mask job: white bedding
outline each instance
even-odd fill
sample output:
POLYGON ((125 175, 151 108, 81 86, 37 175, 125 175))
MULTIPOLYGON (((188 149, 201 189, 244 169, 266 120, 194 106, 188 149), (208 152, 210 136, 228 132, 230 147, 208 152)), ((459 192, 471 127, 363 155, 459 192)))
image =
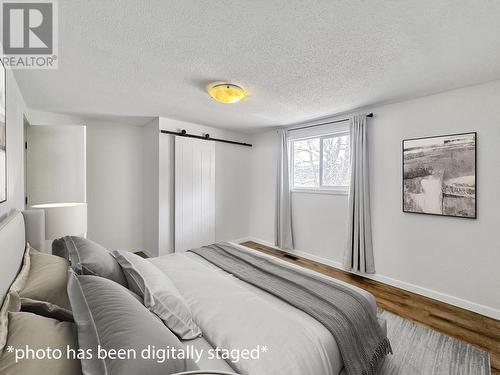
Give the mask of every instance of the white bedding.
POLYGON ((190 350, 188 346, 192 347, 196 350, 202 352, 203 354, 199 361, 197 363, 201 370, 206 371, 222 371, 232 373, 234 373, 234 369, 223 359, 212 358, 209 351, 214 348, 204 337, 200 337, 195 339, 183 341, 183 343, 185 346, 186 350, 190 350))
MULTIPOLYGON (((191 310, 194 320, 202 330, 204 338, 214 347, 230 349, 254 349, 257 345, 269 347, 267 352, 260 352, 259 360, 241 359, 237 362, 228 361, 235 371, 244 375, 339 375, 343 366, 339 350, 331 333, 320 323, 302 311, 267 293, 238 279, 191 253, 178 253, 149 260, 172 280, 186 300, 191 310)), ((364 294, 376 311, 376 304, 371 294, 356 288, 364 294)), ((207 361, 199 365, 204 370, 211 370, 207 361)))

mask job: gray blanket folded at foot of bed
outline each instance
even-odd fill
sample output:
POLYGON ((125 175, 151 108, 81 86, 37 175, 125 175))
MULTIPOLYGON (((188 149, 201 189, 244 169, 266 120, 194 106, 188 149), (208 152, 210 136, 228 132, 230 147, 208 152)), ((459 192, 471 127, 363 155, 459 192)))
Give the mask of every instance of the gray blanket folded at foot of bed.
POLYGON ((338 344, 344 364, 345 369, 348 375, 374 375, 383 359, 387 354, 392 353, 390 343, 377 321, 377 317, 364 297, 354 289, 340 283, 330 282, 326 280, 267 259, 263 257, 244 252, 226 242, 189 250, 242 280, 270 293, 312 316, 320 322, 331 332, 338 344))

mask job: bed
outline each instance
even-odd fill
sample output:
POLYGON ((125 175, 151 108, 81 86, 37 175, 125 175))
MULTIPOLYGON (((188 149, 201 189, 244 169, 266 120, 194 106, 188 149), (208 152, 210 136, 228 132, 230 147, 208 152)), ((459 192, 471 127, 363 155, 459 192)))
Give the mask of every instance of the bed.
MULTIPOLYGON (((149 259, 145 261, 170 280, 187 304, 192 315, 192 320, 201 331, 201 336, 179 341, 177 345, 187 350, 204 353, 196 362, 197 369, 201 370, 254 375, 338 375, 345 372, 341 351, 332 333, 321 323, 311 315, 254 285, 243 281, 191 251, 149 259), (242 349, 253 350, 254 357, 240 356, 242 349), (220 356, 208 355, 221 348, 226 351, 220 356)), ((0 296, 3 301, 8 289, 22 265, 26 239, 25 219, 21 213, 14 213, 0 227, 0 253, 5 261, 1 262, 0 296)), ((259 252, 258 256, 268 262, 334 283, 353 290, 363 298, 371 310, 370 314, 377 315, 376 302, 371 294, 358 288, 288 263, 259 252)), ((256 254, 253 250, 234 244, 230 244, 243 254, 256 254)), ((87 371, 82 361, 83 373, 98 374, 98 370, 87 371)), ((78 340, 81 346, 82 333, 78 326, 78 340)), ((167 336, 171 331, 166 327, 162 328, 167 336)), ((384 321, 379 321, 381 329, 385 330, 384 321)), ((70 297, 72 307, 78 304, 70 297)), ((107 373, 122 374, 124 370, 107 373)), ((146 319, 158 320, 155 315, 146 319)), ((75 324, 80 323, 75 315, 75 324)), ((115 321, 123 319, 121 315, 115 321)), ((32 232, 34 226, 30 224, 32 232)), ((39 235, 40 231, 34 230, 39 235)))
MULTIPOLYGON (((148 259, 172 280, 186 299, 196 321, 202 330, 206 339, 214 346, 230 348, 235 347, 254 347, 258 345, 267 346, 269 351, 259 361, 243 360, 238 363, 230 363, 234 370, 242 374, 337 375, 341 372, 343 365, 339 350, 334 339, 328 330, 311 316, 262 290, 238 279, 207 262, 195 254, 187 252, 148 259)), ((358 289, 370 303, 376 314, 376 303, 372 295, 363 290, 358 289)), ((236 245, 244 252, 252 252, 248 248, 236 245)), ((263 254, 263 257, 273 258, 263 254)))
POLYGON ((21 212, 15 212, 8 216, 0 222, 0 255, 3 259, 0 263, 0 301, 3 300, 9 287, 20 270, 26 243, 29 242, 40 248, 43 246, 45 232, 43 211, 39 210, 29 210, 21 212))

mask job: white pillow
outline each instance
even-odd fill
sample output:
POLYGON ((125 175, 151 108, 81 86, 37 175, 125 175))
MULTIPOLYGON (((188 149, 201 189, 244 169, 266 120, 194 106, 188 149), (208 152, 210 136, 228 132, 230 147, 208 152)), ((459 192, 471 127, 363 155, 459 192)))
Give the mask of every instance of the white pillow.
POLYGON ((144 304, 148 309, 159 317, 171 331, 177 335, 180 339, 189 340, 201 336, 201 330, 194 322, 189 308, 185 300, 181 295, 171 280, 154 265, 142 258, 130 252, 117 250, 112 253, 122 268, 128 282, 129 288, 143 298, 144 304))

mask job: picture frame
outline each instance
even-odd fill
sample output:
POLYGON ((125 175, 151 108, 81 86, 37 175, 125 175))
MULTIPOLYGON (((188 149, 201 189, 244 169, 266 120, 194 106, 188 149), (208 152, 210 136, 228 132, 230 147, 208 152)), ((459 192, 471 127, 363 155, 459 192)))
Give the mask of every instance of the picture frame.
POLYGON ((467 132, 451 134, 407 139, 402 141, 402 206, 403 212, 440 216, 473 219, 477 219, 477 132, 467 132))
POLYGON ((7 201, 7 155, 6 132, 6 116, 7 112, 6 105, 6 86, 7 82, 6 77, 6 69, 2 61, 0 59, 0 203, 7 201))

